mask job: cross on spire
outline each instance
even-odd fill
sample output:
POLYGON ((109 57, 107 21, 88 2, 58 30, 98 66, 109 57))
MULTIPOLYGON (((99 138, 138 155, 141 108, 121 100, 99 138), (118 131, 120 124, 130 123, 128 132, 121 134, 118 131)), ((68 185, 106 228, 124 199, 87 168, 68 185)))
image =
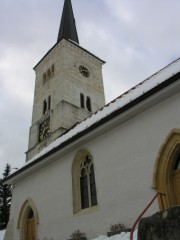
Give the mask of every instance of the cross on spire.
POLYGON ((63 11, 60 26, 58 36, 57 42, 59 42, 62 38, 66 38, 74 41, 79 44, 79 42, 76 27, 75 20, 72 7, 71 0, 65 0, 64 3, 63 11))

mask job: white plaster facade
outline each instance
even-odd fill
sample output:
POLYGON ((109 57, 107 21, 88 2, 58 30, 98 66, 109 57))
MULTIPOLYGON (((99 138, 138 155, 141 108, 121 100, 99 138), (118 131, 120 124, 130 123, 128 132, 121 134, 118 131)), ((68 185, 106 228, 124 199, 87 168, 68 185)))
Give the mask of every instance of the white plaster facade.
MULTIPOLYGON (((14 186, 11 210, 10 222, 14 222, 13 236, 13 240, 19 240, 19 229, 17 229, 17 223, 22 205, 28 197, 33 200, 36 206, 39 216, 38 233, 38 239, 46 238, 55 240, 64 239, 68 239, 74 230, 79 229, 83 232, 85 232, 88 239, 94 238, 100 234, 106 234, 111 224, 122 223, 130 227, 155 194, 155 190, 152 187, 153 172, 156 159, 160 148, 165 138, 174 127, 180 129, 180 113, 179 109, 180 101, 180 78, 177 81, 153 94, 139 103, 75 140, 71 143, 25 169, 10 179, 14 186), (71 171, 73 160, 78 151, 82 149, 86 149, 91 153, 94 163, 98 205, 94 207, 82 210, 74 215, 73 211, 72 176, 71 171)), ((153 213, 159 209, 156 201, 147 213, 153 213)))

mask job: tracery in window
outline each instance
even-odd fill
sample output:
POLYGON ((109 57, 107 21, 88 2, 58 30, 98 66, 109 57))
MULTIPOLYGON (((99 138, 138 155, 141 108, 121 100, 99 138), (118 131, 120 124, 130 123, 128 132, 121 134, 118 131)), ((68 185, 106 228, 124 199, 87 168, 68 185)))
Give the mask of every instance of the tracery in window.
POLYGON ((94 168, 92 156, 86 150, 82 150, 77 153, 72 166, 72 173, 73 193, 73 198, 74 214, 82 209, 89 208, 97 205, 97 197, 95 179, 94 168))
POLYGON ((96 190, 94 174, 94 169, 92 159, 90 156, 86 155, 85 159, 83 159, 81 160, 80 169, 80 174, 81 172, 80 178, 80 182, 81 200, 81 207, 82 209, 87 208, 91 206, 97 205, 97 201, 96 190))

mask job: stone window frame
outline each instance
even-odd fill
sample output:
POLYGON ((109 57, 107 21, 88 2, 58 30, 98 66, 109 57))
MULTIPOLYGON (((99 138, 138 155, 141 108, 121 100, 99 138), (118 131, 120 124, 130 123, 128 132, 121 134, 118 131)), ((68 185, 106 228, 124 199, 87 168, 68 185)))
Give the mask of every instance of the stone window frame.
MULTIPOLYGON (((97 200, 97 204, 93 206, 92 207, 90 199, 91 197, 91 193, 89 196, 89 200, 90 202, 89 207, 82 209, 81 199, 81 195, 80 180, 81 176, 82 162, 84 162, 86 160, 86 156, 88 156, 91 160, 94 170, 94 175, 95 185, 96 187, 96 183, 95 170, 93 158, 89 151, 85 149, 81 149, 83 150, 79 150, 75 156, 75 157, 72 164, 72 185, 73 203, 73 213, 75 214, 81 211, 86 211, 90 209, 96 208, 98 206, 98 202, 97 200)), ((97 192, 97 186, 96 189, 96 199, 98 199, 97 192)), ((88 191, 90 191, 89 189, 88 191)))
POLYGON ((27 222, 29 214, 32 209, 33 213, 33 214, 35 222, 35 239, 39 238, 38 237, 38 233, 39 217, 38 212, 36 206, 34 202, 31 198, 28 198, 23 204, 20 210, 19 216, 17 224, 17 228, 19 229, 20 233, 19 239, 22 240, 26 240, 27 228, 27 222))
POLYGON ((180 129, 172 129, 165 139, 161 146, 155 162, 154 169, 152 185, 153 190, 155 188, 158 193, 162 193, 162 199, 164 207, 164 209, 162 205, 161 198, 159 195, 158 200, 160 210, 164 210, 173 206, 176 205, 175 194, 172 179, 173 176, 172 173, 174 169, 175 164, 177 160, 177 157, 180 153, 180 129))

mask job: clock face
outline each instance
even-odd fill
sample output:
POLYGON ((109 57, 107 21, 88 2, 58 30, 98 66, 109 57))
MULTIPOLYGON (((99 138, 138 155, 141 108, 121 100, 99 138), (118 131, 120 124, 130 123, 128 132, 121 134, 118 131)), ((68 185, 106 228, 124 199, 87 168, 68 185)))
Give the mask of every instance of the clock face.
POLYGON ((49 136, 50 132, 50 117, 49 117, 43 121, 39 126, 39 142, 41 142, 49 136))
POLYGON ((79 68, 80 73, 85 77, 89 77, 90 76, 90 72, 89 72, 88 68, 82 65, 80 65, 79 68))

